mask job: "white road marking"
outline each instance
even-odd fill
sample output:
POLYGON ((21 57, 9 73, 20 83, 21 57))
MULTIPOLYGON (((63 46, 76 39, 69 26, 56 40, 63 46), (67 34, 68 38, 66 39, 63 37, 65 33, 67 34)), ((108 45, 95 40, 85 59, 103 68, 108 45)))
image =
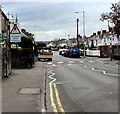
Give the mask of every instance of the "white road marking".
POLYGON ((83 61, 80 61, 78 62, 83 63, 83 61))
POLYGON ((64 62, 58 62, 58 64, 62 64, 64 62))
POLYGON ((118 76, 116 77, 120 76, 120 75, 116 74, 112 74, 106 73, 106 75, 114 76, 118 76))
POLYGON ((105 72, 107 71, 102 70, 94 69, 96 68, 89 67, 85 65, 83 66, 86 68, 90 68, 92 70, 96 71, 101 72, 105 75, 116 76, 120 76, 120 75, 116 74, 110 74, 105 72))
POLYGON ((94 68, 91 69, 94 70, 94 68))
POLYGON ((50 72, 54 71, 49 69, 48 73, 52 73, 50 72))
POLYGON ((68 61, 68 63, 75 63, 72 61, 68 61))
POLYGON ((93 70, 96 71, 103 72, 103 70, 99 70, 95 69, 93 70))
POLYGON ((41 112, 44 113, 45 113, 45 109, 41 109, 41 112))
POLYGON ((112 93, 113 92, 109 92, 110 96, 112 93))
POLYGON ((71 65, 73 64, 69 64, 67 65, 71 65))
POLYGON ((106 74, 105 70, 104 72, 103 70, 103 74, 106 74))
POLYGON ((102 63, 104 62, 102 61, 98 61, 102 63))
POLYGON ((47 73, 51 73, 51 75, 49 75, 49 78, 53 80, 52 81, 48 83, 51 84, 56 81, 56 78, 52 77, 53 76, 56 74, 52 72, 54 71, 52 70, 51 70, 47 73))
POLYGON ((48 65, 52 64, 52 62, 46 64, 48 64, 48 65))
POLYGON ((57 65, 53 64, 51 65, 54 67, 57 65))

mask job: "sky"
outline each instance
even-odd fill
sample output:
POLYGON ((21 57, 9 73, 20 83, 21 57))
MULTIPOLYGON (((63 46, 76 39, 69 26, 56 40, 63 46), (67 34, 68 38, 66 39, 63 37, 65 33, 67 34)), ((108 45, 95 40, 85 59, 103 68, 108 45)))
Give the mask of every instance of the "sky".
POLYGON ((85 35, 89 37, 90 36, 95 32, 102 30, 106 30, 107 28, 107 22, 104 22, 100 21, 101 13, 110 12, 110 8, 112 3, 118 3, 118 0, 95 0, 91 1, 86 0, 82 1, 74 0, 75 1, 69 0, 59 0, 59 2, 56 0, 45 0, 41 0, 37 1, 37 0, 32 1, 28 0, 21 1, 9 0, 2 0, 1 3, 3 8, 2 8, 5 14, 12 14, 15 18, 17 13, 17 15, 19 24, 20 24, 21 29, 26 29, 28 32, 35 33, 35 40, 38 41, 49 41, 64 38, 68 39, 68 34, 71 38, 76 37, 77 30, 77 18, 79 18, 79 34, 83 36, 83 10, 85 13, 85 35), (78 11, 80 12, 78 13, 74 13, 78 11))

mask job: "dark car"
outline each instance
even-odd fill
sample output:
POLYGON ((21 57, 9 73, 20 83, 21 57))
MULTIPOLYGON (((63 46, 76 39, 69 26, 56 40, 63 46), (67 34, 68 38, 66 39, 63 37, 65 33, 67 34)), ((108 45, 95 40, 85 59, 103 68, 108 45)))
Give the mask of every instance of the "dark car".
POLYGON ((70 49, 69 49, 65 50, 63 57, 64 56, 65 57, 69 57, 70 49))
POLYGON ((60 55, 64 56, 64 52, 68 49, 60 49, 59 51, 59 55, 60 55))
POLYGON ((73 48, 69 50, 69 57, 80 57, 81 51, 79 48, 73 48))

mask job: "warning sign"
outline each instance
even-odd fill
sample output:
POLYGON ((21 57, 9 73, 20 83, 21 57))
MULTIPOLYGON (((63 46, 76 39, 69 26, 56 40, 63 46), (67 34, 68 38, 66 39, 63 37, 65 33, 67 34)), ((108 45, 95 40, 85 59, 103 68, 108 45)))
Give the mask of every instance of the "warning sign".
POLYGON ((10 33, 10 42, 21 42, 21 33, 17 25, 18 24, 14 24, 14 25, 10 33))
POLYGON ((21 34, 13 34, 15 35, 12 34, 10 35, 11 39, 10 37, 10 42, 21 42, 21 34))

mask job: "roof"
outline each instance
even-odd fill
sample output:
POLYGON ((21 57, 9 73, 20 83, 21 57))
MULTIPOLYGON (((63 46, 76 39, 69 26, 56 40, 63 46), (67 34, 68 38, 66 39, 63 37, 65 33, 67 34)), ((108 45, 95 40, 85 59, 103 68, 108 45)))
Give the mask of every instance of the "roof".
POLYGON ((9 20, 3 11, 0 9, 0 11, 3 17, 8 21, 9 21, 9 20))

